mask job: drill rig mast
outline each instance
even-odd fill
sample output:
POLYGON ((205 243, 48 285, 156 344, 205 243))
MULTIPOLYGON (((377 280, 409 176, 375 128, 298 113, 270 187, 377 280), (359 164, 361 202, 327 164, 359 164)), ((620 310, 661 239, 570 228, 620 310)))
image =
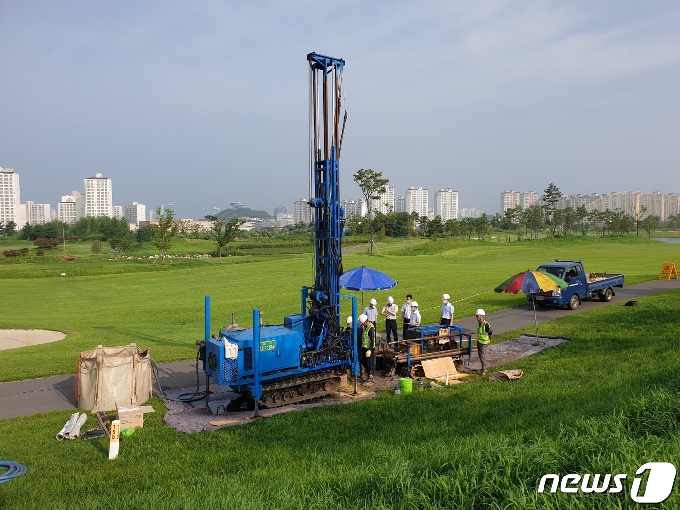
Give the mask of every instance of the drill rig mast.
POLYGON ((300 314, 286 316, 281 326, 260 326, 259 310, 253 310, 253 329, 237 331, 221 331, 218 338, 206 338, 202 357, 205 371, 218 385, 228 385, 257 404, 267 407, 274 407, 302 401, 332 393, 340 386, 339 374, 356 365, 356 325, 352 332, 342 331, 340 325, 340 277, 342 273, 341 240, 344 220, 339 195, 339 161, 344 124, 340 130, 340 114, 342 106, 342 74, 345 61, 310 52, 307 56, 310 73, 310 180, 314 195, 308 202, 314 213, 315 243, 315 277, 313 287, 302 287, 300 314))

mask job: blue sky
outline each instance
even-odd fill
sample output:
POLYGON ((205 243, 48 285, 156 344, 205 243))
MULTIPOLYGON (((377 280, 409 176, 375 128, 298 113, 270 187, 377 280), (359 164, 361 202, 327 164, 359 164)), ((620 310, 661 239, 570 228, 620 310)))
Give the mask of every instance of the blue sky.
POLYGON ((553 181, 565 194, 632 190, 680 193, 680 3, 672 1, 373 1, 154 1, 34 1, 0 0, 0 166, 13 168, 21 175, 21 199, 56 205, 61 196, 83 188, 83 179, 99 172, 113 179, 115 205, 138 201, 150 208, 172 201, 179 216, 198 218, 238 200, 253 208, 270 210, 308 195, 308 69, 305 54, 314 51, 346 60, 344 80, 348 120, 341 161, 342 198, 360 198, 351 176, 361 167, 383 172, 400 196, 409 185, 429 187, 432 208, 436 189, 452 187, 460 192, 460 205, 497 213, 500 193, 506 189, 541 192, 553 181))

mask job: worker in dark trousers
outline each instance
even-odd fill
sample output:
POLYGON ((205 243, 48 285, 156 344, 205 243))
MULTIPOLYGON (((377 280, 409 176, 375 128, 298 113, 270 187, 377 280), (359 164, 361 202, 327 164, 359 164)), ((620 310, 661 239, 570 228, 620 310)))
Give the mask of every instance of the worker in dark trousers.
POLYGON ((412 308, 411 310, 412 294, 407 294, 406 299, 406 303, 402 306, 401 310, 402 318, 402 327, 403 331, 402 335, 402 339, 406 341, 407 331, 409 327, 412 308))
POLYGON ((440 326, 449 330, 448 337, 449 335, 449 348, 454 348, 458 347, 457 343, 451 335, 450 332, 450 327, 453 326, 454 318, 454 306, 450 302, 450 295, 445 293, 442 297, 443 303, 441 307, 440 326))
POLYGON ((482 368, 481 373, 482 376, 487 373, 486 362, 486 350, 491 341, 492 335, 492 331, 489 324, 485 319, 485 311, 482 309, 477 309, 476 313, 477 327, 477 346, 478 354, 482 368))
POLYGON ((398 307, 394 302, 393 296, 388 296, 386 305, 382 308, 381 315, 385 316, 386 336, 386 344, 380 349, 384 351, 390 348, 394 348, 398 341, 397 330, 397 319, 398 307))
POLYGON ((375 327, 365 314, 362 314, 358 317, 362 327, 361 339, 362 337, 361 354, 360 360, 366 374, 367 379, 364 385, 369 386, 373 384, 374 377, 373 375, 375 367, 375 356, 376 334, 375 327))

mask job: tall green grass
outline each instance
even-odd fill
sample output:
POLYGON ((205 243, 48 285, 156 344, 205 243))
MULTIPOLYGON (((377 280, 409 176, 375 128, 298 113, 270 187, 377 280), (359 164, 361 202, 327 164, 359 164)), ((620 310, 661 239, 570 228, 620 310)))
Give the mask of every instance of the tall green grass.
MULTIPOLYGON (((550 333, 569 336, 572 340, 502 368, 523 368, 524 378, 511 382, 493 382, 473 376, 464 384, 398 396, 385 392, 377 399, 276 416, 241 426, 184 436, 163 423, 164 406, 154 398, 155 413, 147 415, 144 428, 122 441, 119 459, 109 462, 105 440, 58 442, 53 438, 70 413, 58 412, 0 421, 0 457, 28 465, 28 473, 0 487, 0 508, 207 508, 370 508, 425 509, 464 508, 591 509, 634 508, 630 493, 634 473, 641 464, 653 461, 680 464, 680 351, 678 347, 680 290, 639 298, 639 307, 626 307, 619 303, 564 317, 549 323, 550 333), (537 494, 539 479, 547 473, 629 474, 621 494, 537 494)), ((666 502, 651 508, 679 508, 680 496, 677 486, 666 502)))

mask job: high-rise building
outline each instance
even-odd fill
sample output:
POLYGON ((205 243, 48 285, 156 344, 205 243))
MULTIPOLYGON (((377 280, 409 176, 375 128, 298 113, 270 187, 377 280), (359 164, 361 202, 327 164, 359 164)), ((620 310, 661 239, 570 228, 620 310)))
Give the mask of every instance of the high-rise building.
POLYGON ((47 223, 51 220, 50 205, 48 204, 37 204, 31 201, 27 201, 23 206, 25 207, 25 224, 32 225, 39 225, 47 223))
POLYGON ((400 196, 395 199, 395 212, 399 213, 402 212, 406 212, 405 204, 405 200, 404 196, 400 196))
POLYGON ((94 177, 84 179, 85 187, 85 216, 101 216, 114 217, 112 198, 112 180, 103 176, 100 172, 94 177))
POLYGON ((136 202, 134 202, 125 206, 125 217, 130 225, 131 224, 138 226, 140 221, 145 221, 146 215, 146 209, 144 204, 140 204, 136 202))
POLYGON ((506 210, 511 209, 519 205, 519 193, 513 190, 506 190, 501 193, 500 202, 500 214, 504 215, 506 210))
POLYGON ((278 217, 277 216, 279 213, 286 214, 288 213, 287 208, 284 206, 279 206, 274 209, 274 217, 278 217))
POLYGON ((507 190, 501 193, 500 208, 500 214, 504 215, 507 210, 519 206, 523 209, 526 209, 535 205, 539 205, 540 197, 538 193, 531 191, 519 192, 512 190, 507 190))
POLYGON ((308 224, 313 221, 313 213, 312 208, 309 204, 307 199, 300 199, 294 203, 293 212, 294 220, 295 224, 301 223, 308 224))
POLYGON ((283 227, 295 224, 294 214, 290 213, 280 212, 276 216, 276 226, 280 228, 283 227))
POLYGON ((84 217, 84 196, 74 190, 71 195, 62 196, 61 201, 58 205, 58 220, 66 224, 74 225, 80 217, 84 217), (81 212, 79 216, 78 208, 79 202, 81 207, 81 212))
POLYGON ((113 208, 113 218, 120 220, 120 219, 124 218, 123 206, 118 206, 114 205, 113 208))
POLYGON ((443 222, 458 218, 458 192, 449 188, 446 189, 441 189, 435 193, 435 206, 434 213, 435 217, 439 216, 443 222))
POLYGON ((460 211, 460 218, 479 218, 483 215, 483 211, 475 208, 461 208, 460 211))
POLYGON ((19 228, 23 227, 22 219, 20 209, 20 192, 19 175, 13 169, 0 167, 0 224, 3 226, 11 221, 19 228))
POLYGON ((344 200, 340 202, 344 210, 344 217, 349 218, 353 216, 358 216, 362 217, 367 215, 367 206, 365 200, 344 200))
POLYGON ((429 191, 427 188, 419 187, 411 187, 405 191, 405 211, 409 214, 416 212, 419 217, 428 217, 429 199, 429 191))
POLYGON ((381 192, 378 199, 373 199, 371 205, 374 212, 378 211, 383 214, 387 214, 395 210, 395 200, 394 187, 386 184, 382 193, 381 192))

